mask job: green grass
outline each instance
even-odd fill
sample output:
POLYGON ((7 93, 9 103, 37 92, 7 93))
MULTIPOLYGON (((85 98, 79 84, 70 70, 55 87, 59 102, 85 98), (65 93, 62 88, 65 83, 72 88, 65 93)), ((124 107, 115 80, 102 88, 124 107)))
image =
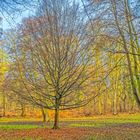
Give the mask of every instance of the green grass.
POLYGON ((72 123, 68 126, 73 127, 94 127, 98 128, 103 127, 116 125, 123 124, 127 124, 134 123, 132 124, 139 123, 140 123, 140 115, 138 114, 134 114, 136 115, 126 115, 110 116, 103 116, 95 117, 91 118, 91 117, 80 119, 79 120, 77 119, 78 122, 76 122, 76 120, 75 118, 70 120, 67 121, 71 121, 72 123), (73 123, 72 121, 74 121, 77 123, 73 123))
MULTIPOLYGON (((111 115, 105 116, 85 117, 77 118, 63 118, 63 121, 61 117, 60 120, 61 118, 60 122, 65 122, 63 123, 68 124, 67 127, 93 127, 97 128, 116 125, 122 124, 135 123, 140 123, 140 114, 131 114, 133 115, 127 114, 121 114, 119 115, 114 115, 116 116, 111 115)), ((27 122, 35 122, 40 121, 40 123, 42 119, 40 118, 0 118, 0 123, 7 123, 8 125, 4 124, 0 124, 0 129, 30 129, 43 127, 36 124, 33 124, 27 125, 27 122), (8 123, 9 122, 26 122, 26 124, 17 125, 16 123, 15 125, 13 124, 9 125, 8 123)), ((52 128, 53 123, 51 122, 48 127, 52 128)), ((63 127, 63 126, 64 125, 60 126, 63 127)))
MULTIPOLYGON (((132 114, 134 115, 126 114, 120 114, 122 115, 118 115, 112 116, 114 115, 102 116, 87 117, 77 118, 61 118, 60 123, 60 127, 63 128, 65 127, 70 128, 77 128, 76 130, 80 127, 86 128, 84 127, 91 128, 100 128, 98 129, 94 129, 98 131, 96 132, 90 133, 86 135, 82 138, 87 138, 84 140, 139 140, 140 138, 139 128, 135 126, 139 126, 140 122, 140 114, 132 114), (125 131, 123 130, 125 129, 130 126, 130 129, 129 129, 125 131), (122 125, 122 124, 126 124, 127 125, 122 125), (123 131, 120 130, 122 129, 123 131), (119 129, 119 133, 118 131, 119 129)), ((6 130, 6 132, 10 132, 12 130, 16 131, 17 130, 22 130, 40 128, 52 128, 53 122, 47 123, 46 124, 38 123, 38 122, 39 120, 41 122, 42 119, 36 118, 33 119, 29 118, 0 118, 0 130, 6 130), (15 123, 10 123, 13 122, 15 123), (26 122, 25 124, 23 123, 26 122), (36 122, 37 122, 37 123, 33 123, 36 122)), ((32 140, 34 138, 29 138, 33 136, 26 135, 28 136, 25 136, 24 140, 32 140)), ((37 137, 36 140, 42 140, 44 139, 40 136, 37 137)), ((17 137, 13 137, 13 140, 23 140, 17 137)), ((87 131, 89 130, 87 129, 82 129, 87 131)), ((12 140, 12 138, 9 139, 12 140)))
POLYGON ((10 130, 19 129, 30 129, 41 128, 45 128, 45 126, 29 125, 0 125, 0 129, 7 129, 5 130, 9 129, 7 130, 12 129, 10 130))
MULTIPOLYGON (((95 127, 97 128, 101 127, 106 126, 106 124, 100 123, 91 123, 87 122, 84 122, 80 123, 73 123, 68 126, 71 127, 95 127)), ((109 125, 109 124, 108 123, 108 125, 109 125)))

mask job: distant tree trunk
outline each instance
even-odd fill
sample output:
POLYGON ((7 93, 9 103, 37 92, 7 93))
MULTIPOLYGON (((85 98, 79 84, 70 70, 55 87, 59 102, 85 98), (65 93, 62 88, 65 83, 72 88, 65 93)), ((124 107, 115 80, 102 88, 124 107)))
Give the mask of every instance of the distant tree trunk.
POLYGON ((41 108, 43 120, 43 122, 46 122, 46 114, 44 110, 44 108, 41 108))
POLYGON ((122 112, 122 103, 120 101, 119 106, 119 111, 122 112))
POLYGON ((101 97, 99 97, 99 101, 98 105, 99 109, 99 115, 102 115, 103 114, 102 109, 102 104, 101 97))
POLYGON ((123 101, 123 111, 126 112, 126 97, 123 101))
POLYGON ((3 96, 3 117, 5 117, 6 111, 6 98, 4 94, 3 96))
POLYGON ((23 103, 21 103, 21 117, 24 117, 25 115, 25 107, 23 103))
POLYGON ((107 102, 107 96, 108 95, 104 94, 104 116, 106 114, 107 102))
POLYGON ((114 96, 113 107, 113 115, 116 115, 117 113, 117 94, 115 90, 114 96))
POLYGON ((129 114, 134 114, 135 112, 134 107, 135 109, 135 100, 133 100, 131 105, 130 108, 129 114))
POLYGON ((135 82, 135 80, 133 76, 133 72, 132 65, 129 53, 129 51, 125 37, 124 32, 121 30, 119 20, 118 22, 118 18, 116 12, 117 11, 116 6, 116 2, 112 0, 112 7, 115 20, 116 25, 118 29, 120 35, 122 39, 123 44, 123 48, 125 51, 127 61, 128 69, 130 77, 131 86, 132 88, 133 94, 138 105, 140 108, 140 100, 139 96, 135 82))
MULTIPOLYGON (((128 27, 129 34, 130 36, 130 44, 132 48, 132 53, 135 54, 140 54, 139 43, 137 41, 137 32, 136 34, 135 29, 133 25, 131 14, 130 6, 128 0, 124 0, 125 4, 125 14, 128 27)), ((138 87, 138 91, 140 92, 140 80, 138 67, 138 63, 140 59, 135 55, 133 55, 134 63, 134 75, 135 75, 138 87)))
POLYGON ((96 104, 96 99, 94 97, 93 102, 93 108, 94 114, 98 114, 97 113, 96 107, 97 109, 96 104))

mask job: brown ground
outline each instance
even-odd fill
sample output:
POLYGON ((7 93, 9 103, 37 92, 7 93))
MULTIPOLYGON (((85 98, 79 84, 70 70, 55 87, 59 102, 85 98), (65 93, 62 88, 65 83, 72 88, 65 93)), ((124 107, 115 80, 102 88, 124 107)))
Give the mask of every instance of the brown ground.
POLYGON ((140 125, 129 124, 127 125, 120 125, 111 127, 95 128, 63 128, 58 130, 54 130, 46 128, 33 129, 27 130, 0 130, 0 140, 96 140, 96 139, 99 140, 140 140, 140 125), (93 138, 94 136, 94 139, 93 138))

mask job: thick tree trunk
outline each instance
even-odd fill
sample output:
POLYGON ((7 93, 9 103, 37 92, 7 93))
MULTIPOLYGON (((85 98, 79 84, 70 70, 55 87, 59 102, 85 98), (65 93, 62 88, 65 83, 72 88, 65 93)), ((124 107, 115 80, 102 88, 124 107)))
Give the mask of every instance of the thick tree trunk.
POLYGON ((55 110, 54 123, 53 129, 58 129, 59 127, 59 108, 56 108, 55 110))

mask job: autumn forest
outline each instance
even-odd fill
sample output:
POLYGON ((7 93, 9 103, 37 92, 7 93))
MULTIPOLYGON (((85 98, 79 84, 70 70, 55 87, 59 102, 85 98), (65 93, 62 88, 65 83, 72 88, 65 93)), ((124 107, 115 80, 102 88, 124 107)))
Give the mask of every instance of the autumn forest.
POLYGON ((31 0, 0 0, 0 140, 7 139, 13 140, 18 139, 45 140, 97 140, 139 140, 140 134, 140 0, 31 0), (6 22, 9 26, 2 27, 6 22), (18 22, 18 17, 21 17, 21 22, 18 22), (31 13, 25 16, 26 11, 31 13))

